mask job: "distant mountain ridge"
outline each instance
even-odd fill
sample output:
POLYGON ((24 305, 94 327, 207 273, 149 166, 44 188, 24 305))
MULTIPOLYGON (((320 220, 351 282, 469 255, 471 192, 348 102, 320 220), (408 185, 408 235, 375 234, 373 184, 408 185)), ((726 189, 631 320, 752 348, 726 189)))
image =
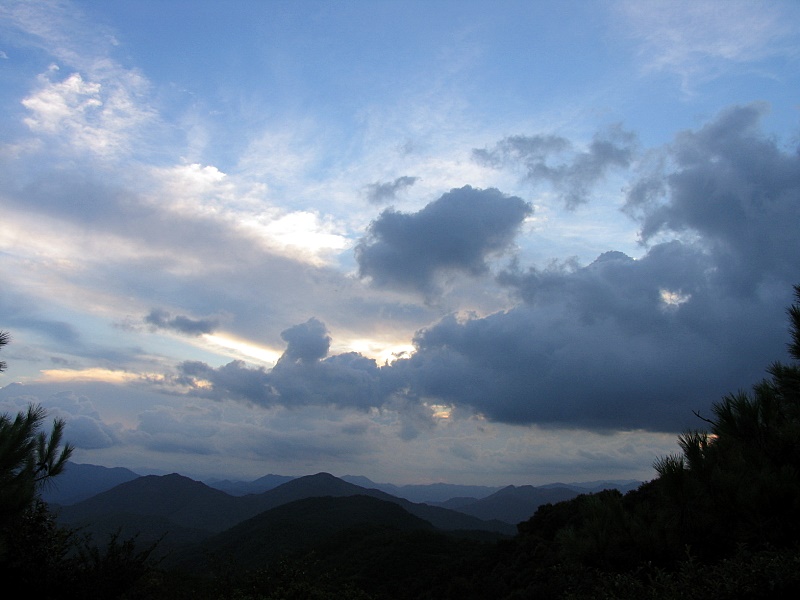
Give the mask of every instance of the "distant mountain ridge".
POLYGON ((524 486, 511 486, 506 487, 487 497, 469 502, 469 499, 461 498, 456 505, 452 499, 441 505, 482 519, 495 519, 514 524, 524 521, 531 517, 541 505, 572 499, 582 493, 571 488, 563 487, 542 488, 528 485, 524 486))
POLYGON ((108 490, 118 485, 138 478, 140 475, 128 469, 119 467, 110 468, 88 464, 74 463, 70 461, 66 465, 64 471, 57 477, 53 478, 43 490, 41 495, 43 500, 51 504, 60 505, 68 505, 76 503, 108 490))
POLYGON ((292 476, 268 474, 252 481, 242 481, 220 480, 213 479, 204 481, 208 486, 218 489, 235 496, 263 493, 296 478, 292 476))
POLYGON ((139 535, 142 541, 162 540, 163 548, 169 550, 187 541, 195 542, 227 530, 262 513, 299 500, 322 497, 368 496, 397 505, 416 518, 424 520, 441 531, 479 531, 511 536, 517 532, 515 526, 496 520, 485 520, 463 513, 425 504, 419 504, 395 497, 379 490, 362 488, 325 473, 296 478, 261 494, 234 496, 178 474, 139 477, 76 504, 59 507, 58 522, 73 527, 82 527, 98 539, 105 538, 119 529, 139 535))
MULTIPOLYGON (((142 475, 131 470, 119 467, 112 468, 88 464, 74 463, 70 461, 64 471, 43 490, 42 497, 46 502, 56 505, 68 505, 76 503, 111 489, 117 485, 136 479, 142 475)), ((482 486, 444 483, 397 485, 389 483, 377 483, 364 476, 346 474, 339 479, 367 489, 374 489, 417 503, 426 503, 449 508, 462 507, 488 497, 503 490, 504 486, 482 486)), ((288 475, 268 474, 251 481, 210 479, 201 481, 208 486, 234 496, 244 496, 250 494, 259 494, 273 489, 298 477, 288 475)), ((624 493, 639 486, 642 482, 631 480, 603 480, 577 483, 552 483, 534 487, 538 489, 551 488, 566 488, 581 493, 591 493, 611 488, 618 489, 624 493)), ((531 486, 518 486, 522 488, 531 486)))
POLYGON ((471 497, 481 499, 498 491, 501 487, 453 484, 445 483, 421 484, 412 484, 399 486, 389 483, 376 483, 363 476, 346 475, 341 478, 351 483, 364 487, 377 489, 398 497, 404 498, 413 502, 435 503, 442 502, 458 496, 471 497))

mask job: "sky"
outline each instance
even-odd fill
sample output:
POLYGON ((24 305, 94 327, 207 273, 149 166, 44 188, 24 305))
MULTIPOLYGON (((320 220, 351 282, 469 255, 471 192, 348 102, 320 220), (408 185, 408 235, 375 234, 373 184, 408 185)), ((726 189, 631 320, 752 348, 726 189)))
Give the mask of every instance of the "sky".
POLYGON ((0 6, 0 324, 12 341, 1 350, 0 411, 13 414, 34 402, 64 421, 76 462, 204 478, 253 479, 269 473, 363 475, 377 482, 515 485, 654 477, 653 460, 678 451, 677 434, 704 425, 713 403, 762 379, 770 362, 787 359, 788 323, 785 312, 800 281, 800 3, 787 1, 352 1, 142 0, 135 2, 5 0, 0 6))

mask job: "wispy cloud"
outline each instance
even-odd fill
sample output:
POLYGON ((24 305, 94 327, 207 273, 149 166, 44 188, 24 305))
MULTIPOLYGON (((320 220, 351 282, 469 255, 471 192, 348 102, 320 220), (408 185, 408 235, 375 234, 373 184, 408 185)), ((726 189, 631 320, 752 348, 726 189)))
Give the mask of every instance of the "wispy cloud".
POLYGON ((614 4, 622 21, 622 29, 639 42, 643 68, 646 72, 663 71, 674 73, 682 78, 684 90, 690 91, 695 84, 715 77, 724 69, 757 62, 767 57, 797 53, 800 49, 793 23, 797 16, 797 7, 787 2, 750 2, 746 0, 730 0, 722 5, 716 2, 670 1, 638 2, 634 0, 625 0, 614 4))
POLYGON ((414 185, 418 179, 417 177, 407 176, 401 176, 390 182, 368 184, 367 189, 367 198, 372 203, 377 204, 389 202, 394 200, 399 192, 414 185))
POLYGON ((566 207, 571 210, 587 202, 593 187, 600 182, 610 169, 628 167, 635 158, 636 136, 617 125, 595 135, 585 149, 575 149, 568 139, 555 135, 511 136, 499 141, 492 149, 473 149, 473 159, 482 165, 498 168, 506 166, 514 167, 521 166, 526 170, 526 177, 531 183, 548 182, 553 185, 566 207))
POLYGON ((60 69, 53 64, 48 72, 40 76, 38 89, 22 100, 22 104, 31 114, 23 120, 34 133, 47 136, 48 140, 55 140, 72 150, 85 149, 99 156, 112 156, 130 152, 132 139, 143 125, 153 117, 153 112, 139 103, 135 96, 141 95, 146 85, 142 78, 132 73, 124 73, 125 82, 115 78, 108 78, 98 81, 87 80, 77 71, 60 79, 60 69))

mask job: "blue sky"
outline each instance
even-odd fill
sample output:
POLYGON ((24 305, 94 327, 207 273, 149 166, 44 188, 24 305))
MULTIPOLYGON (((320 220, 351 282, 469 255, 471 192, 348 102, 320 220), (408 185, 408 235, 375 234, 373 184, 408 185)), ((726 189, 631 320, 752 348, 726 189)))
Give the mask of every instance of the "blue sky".
POLYGON ((652 477, 652 460, 676 449, 675 437, 724 394, 751 386, 773 360, 786 358, 786 308, 800 279, 800 176, 798 110, 800 5, 790 2, 701 2, 195 2, 5 2, 0 9, 0 265, 0 326, 13 340, 2 352, 8 367, 0 376, 0 410, 14 412, 33 400, 64 419, 79 462, 205 477, 255 478, 265 474, 363 474, 376 481, 514 484, 652 477))

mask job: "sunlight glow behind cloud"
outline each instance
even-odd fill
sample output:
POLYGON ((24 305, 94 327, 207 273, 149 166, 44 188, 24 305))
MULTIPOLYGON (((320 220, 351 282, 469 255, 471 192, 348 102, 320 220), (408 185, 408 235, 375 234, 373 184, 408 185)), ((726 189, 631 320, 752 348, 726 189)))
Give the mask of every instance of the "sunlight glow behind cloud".
POLYGON ((282 353, 281 351, 260 346, 222 334, 202 334, 202 339, 214 349, 232 357, 253 360, 263 364, 275 364, 282 353))

